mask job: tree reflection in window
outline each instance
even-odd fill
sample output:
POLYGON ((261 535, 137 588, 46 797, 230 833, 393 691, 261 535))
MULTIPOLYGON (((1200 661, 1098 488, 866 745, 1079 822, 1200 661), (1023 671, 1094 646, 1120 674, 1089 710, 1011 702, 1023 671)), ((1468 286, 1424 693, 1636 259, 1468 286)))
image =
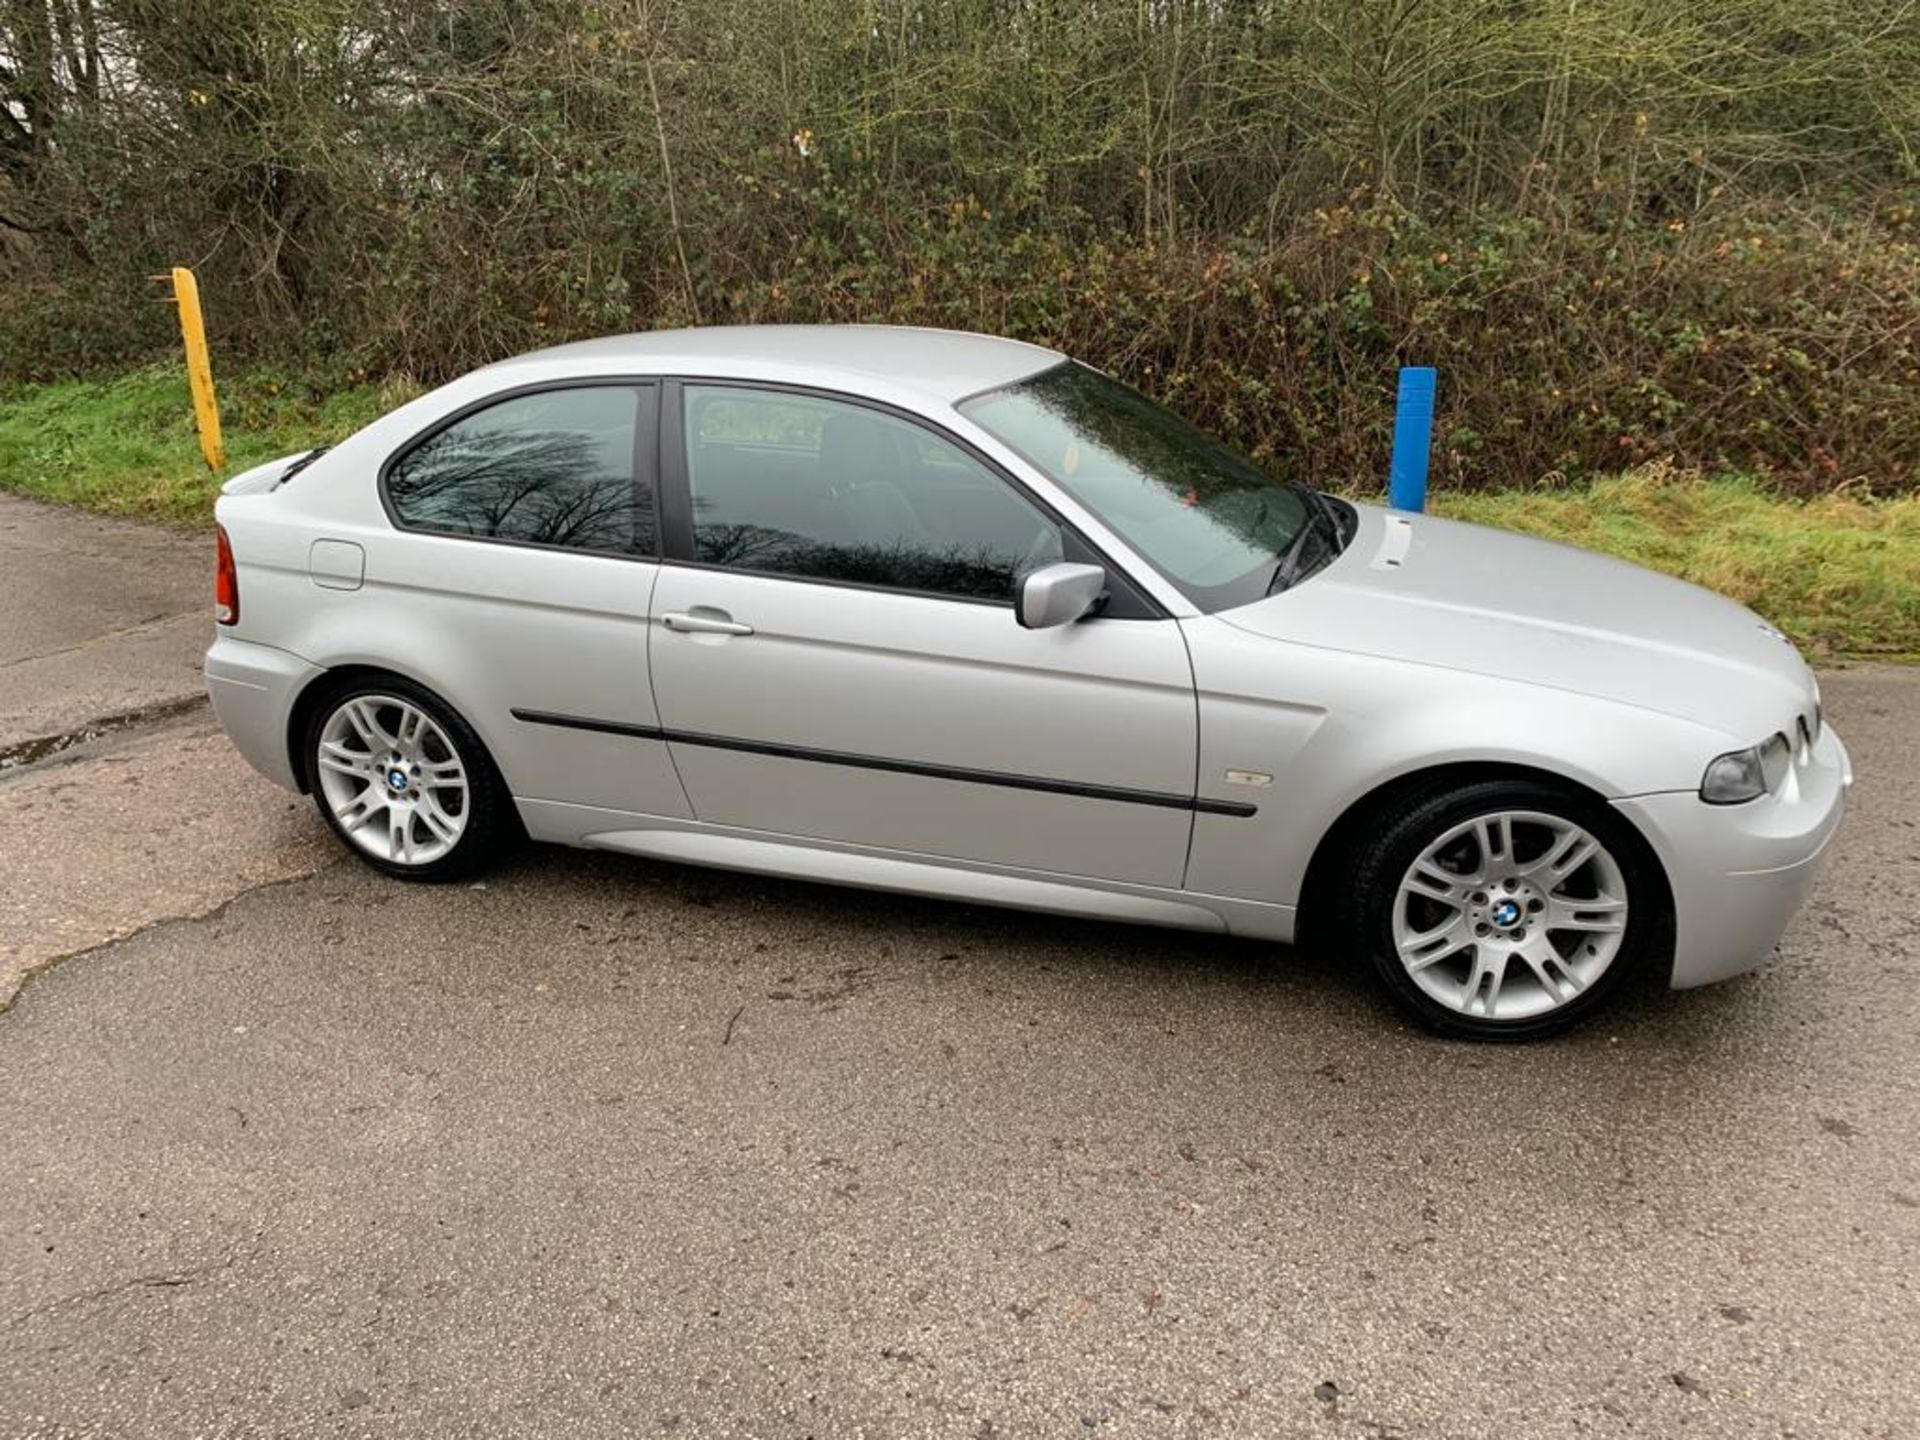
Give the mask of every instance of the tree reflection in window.
POLYGON ((638 394, 629 388, 583 387, 517 397, 485 409, 428 438, 398 461, 387 474, 388 495, 401 518, 410 528, 614 553, 653 553, 651 502, 636 492, 632 466, 638 394))
MULTIPOLYGON (((939 550, 902 538, 889 543, 840 544, 810 539, 792 532, 743 524, 701 525, 697 530, 697 558, 708 564, 916 591, 998 600, 1011 599, 1020 577, 1036 563, 1020 564, 1022 557, 984 545, 968 549, 955 544, 939 550)), ((1058 544, 1048 547, 1050 561, 1060 558, 1058 544)))
POLYGON ((1063 537, 1059 526, 979 460, 929 429, 874 409, 812 396, 720 386, 686 387, 688 459, 696 560, 709 565, 970 598, 1009 601, 1025 572, 1063 557, 1063 537))
MULTIPOLYGON (((1302 490, 1276 480, 1178 416, 1114 380, 1077 363, 1067 363, 962 403, 962 411, 1041 470, 1131 544, 1136 551, 1208 609, 1221 609, 1262 598, 1271 583, 1277 558, 1285 554, 1318 513, 1302 490)), ((1330 535, 1306 559, 1323 562, 1339 552, 1338 537, 1330 535)))

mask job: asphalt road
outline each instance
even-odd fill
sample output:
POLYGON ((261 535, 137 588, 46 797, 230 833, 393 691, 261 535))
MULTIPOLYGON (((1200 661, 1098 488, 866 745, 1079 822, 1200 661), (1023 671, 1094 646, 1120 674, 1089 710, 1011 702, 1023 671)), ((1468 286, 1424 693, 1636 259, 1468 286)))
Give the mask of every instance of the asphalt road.
MULTIPOLYGON (((1920 1420, 1920 847, 1920 672, 1860 667, 1824 677, 1829 712, 1855 751, 1858 800, 1827 880, 1766 971, 1704 992, 1639 995, 1606 1023, 1542 1047, 1441 1044, 1407 1028, 1334 960, 1209 938, 1032 917, 552 851, 530 853, 474 888, 408 888, 346 863, 247 893, 206 917, 157 923, 43 969, 0 1019, 0 1436, 1728 1436, 1907 1436, 1920 1420)), ((97 757, 47 761, 0 795, 122 768, 163 793, 218 757, 192 715, 97 757)), ((153 857, 156 867, 205 863, 173 852, 224 847, 198 831, 153 857)))
POLYGON ((198 661, 206 646, 212 581, 212 543, 151 527, 49 507, 0 493, 0 758, 25 741, 66 733, 97 719, 158 711, 199 692, 198 661))
POLYGON ((313 872, 338 854, 311 809, 254 774, 221 737, 207 707, 199 664, 210 639, 211 547, 207 539, 0 496, 0 1009, 29 974, 67 954, 131 934, 161 919, 208 913, 252 887, 313 872))

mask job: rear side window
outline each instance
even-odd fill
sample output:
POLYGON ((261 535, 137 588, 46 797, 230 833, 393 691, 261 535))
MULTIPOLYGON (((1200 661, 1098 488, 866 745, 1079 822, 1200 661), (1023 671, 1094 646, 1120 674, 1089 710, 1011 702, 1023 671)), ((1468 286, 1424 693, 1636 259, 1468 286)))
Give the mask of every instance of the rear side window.
POLYGON ((506 399, 471 414, 426 438, 392 463, 384 480, 389 501, 404 526, 419 530, 620 554, 653 555, 655 547, 652 494, 636 477, 636 445, 645 387, 592 385, 539 392, 506 399))

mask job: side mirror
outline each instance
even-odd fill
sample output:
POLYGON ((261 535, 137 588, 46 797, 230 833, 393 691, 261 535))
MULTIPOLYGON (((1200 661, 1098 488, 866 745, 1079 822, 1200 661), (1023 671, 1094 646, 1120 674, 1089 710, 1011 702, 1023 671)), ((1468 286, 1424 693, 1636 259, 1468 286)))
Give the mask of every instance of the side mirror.
POLYGON ((1105 594, 1107 579, 1104 569, 1095 565, 1060 562, 1044 566, 1029 573, 1020 584, 1016 605, 1016 618, 1022 627, 1030 629, 1050 628, 1079 620, 1093 609, 1105 594))

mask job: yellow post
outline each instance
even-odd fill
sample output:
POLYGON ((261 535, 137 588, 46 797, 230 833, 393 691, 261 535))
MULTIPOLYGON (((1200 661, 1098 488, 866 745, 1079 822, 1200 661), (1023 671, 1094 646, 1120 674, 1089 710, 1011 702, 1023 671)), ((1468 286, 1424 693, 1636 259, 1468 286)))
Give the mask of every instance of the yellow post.
POLYGON ((196 279, 190 268, 174 267, 171 274, 184 344, 187 370, 202 452, 210 468, 218 472, 224 464, 224 448, 196 279))

